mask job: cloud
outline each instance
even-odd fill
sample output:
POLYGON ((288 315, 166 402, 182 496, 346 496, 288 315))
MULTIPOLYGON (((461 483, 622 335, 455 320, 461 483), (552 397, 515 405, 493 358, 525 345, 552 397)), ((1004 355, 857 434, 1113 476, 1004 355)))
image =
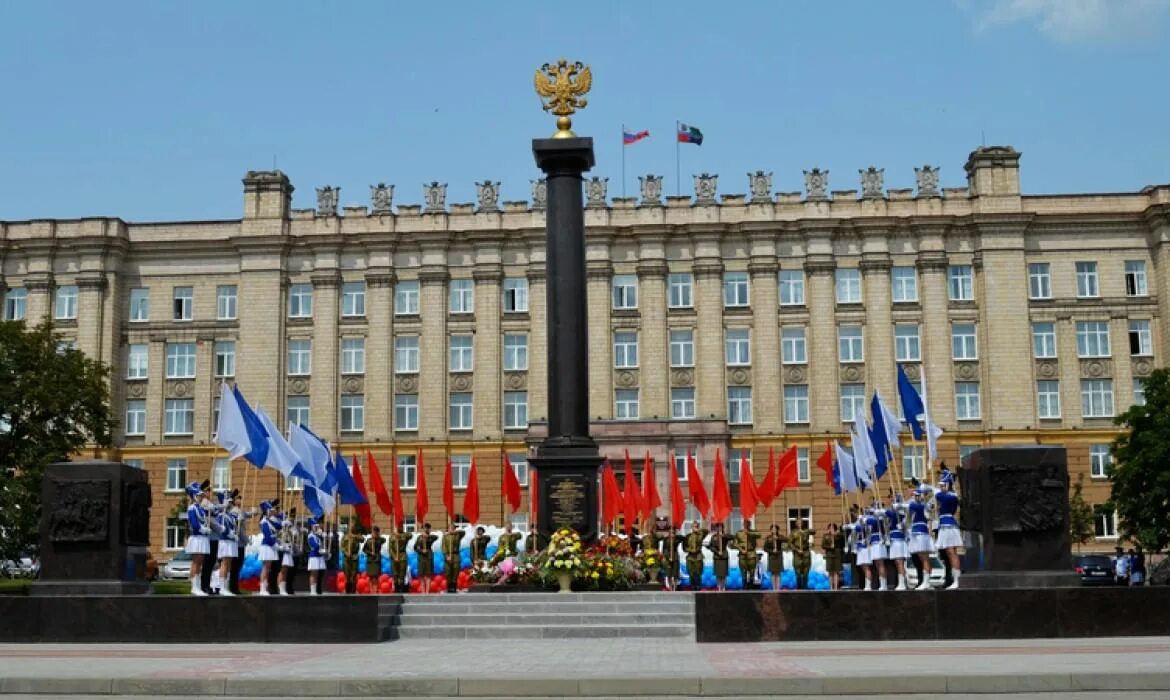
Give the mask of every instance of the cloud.
MULTIPOLYGON (((1170 9, 1170 0, 993 0, 991 7, 978 15, 975 28, 981 32, 997 26, 1021 23, 1035 24, 1041 33, 1053 40, 1063 42, 1076 42, 1146 38, 1159 35, 1159 25, 1170 9)), ((961 2, 965 7, 984 6, 981 2, 971 3, 961 2)))

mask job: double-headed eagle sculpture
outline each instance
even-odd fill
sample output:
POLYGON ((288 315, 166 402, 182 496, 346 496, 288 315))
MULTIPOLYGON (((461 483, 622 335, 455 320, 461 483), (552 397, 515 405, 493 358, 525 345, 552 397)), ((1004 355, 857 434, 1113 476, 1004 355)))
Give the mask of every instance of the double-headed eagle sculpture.
POLYGON ((542 101, 543 109, 558 116, 557 123, 558 130, 552 138, 567 138, 575 136, 571 130, 571 115, 576 111, 585 108, 589 102, 583 97, 591 88, 592 77, 590 68, 579 62, 570 63, 562 58, 555 64, 545 63, 535 74, 535 89, 542 101))

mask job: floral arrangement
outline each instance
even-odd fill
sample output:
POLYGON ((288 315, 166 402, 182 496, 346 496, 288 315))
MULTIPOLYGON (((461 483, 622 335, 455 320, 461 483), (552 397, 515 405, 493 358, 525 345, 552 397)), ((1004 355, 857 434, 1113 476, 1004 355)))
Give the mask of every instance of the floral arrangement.
POLYGON ((582 572, 583 566, 581 537, 572 529, 564 527, 557 530, 550 539, 549 545, 543 564, 543 569, 551 574, 568 573, 575 576, 582 572))
POLYGON ((640 563, 642 567, 647 568, 660 567, 662 564, 662 554, 656 549, 644 549, 641 554, 640 563))
POLYGON ((591 549, 600 554, 618 557, 632 557, 633 553, 630 541, 615 534, 610 534, 599 538, 598 543, 591 549))

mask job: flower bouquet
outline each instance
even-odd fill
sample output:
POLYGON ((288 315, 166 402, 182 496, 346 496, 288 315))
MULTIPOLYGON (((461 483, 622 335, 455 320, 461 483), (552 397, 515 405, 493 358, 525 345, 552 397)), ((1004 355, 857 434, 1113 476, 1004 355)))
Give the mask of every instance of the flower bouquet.
POLYGON ((561 592, 570 592, 572 581, 582 570, 583 561, 581 554, 582 545, 580 537, 573 529, 565 527, 557 530, 550 539, 549 547, 543 565, 544 571, 556 576, 561 592))

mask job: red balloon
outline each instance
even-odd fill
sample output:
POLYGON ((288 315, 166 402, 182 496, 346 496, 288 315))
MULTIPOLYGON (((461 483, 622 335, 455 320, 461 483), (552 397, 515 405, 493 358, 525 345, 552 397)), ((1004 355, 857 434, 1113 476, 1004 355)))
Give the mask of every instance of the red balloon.
POLYGON ((339 572, 336 576, 336 590, 343 593, 346 589, 347 580, 346 576, 343 572, 339 572))
POLYGON ((385 582, 391 580, 389 575, 384 573, 382 574, 381 574, 379 579, 379 583, 385 582))
POLYGON ((357 579, 359 583, 364 580, 368 582, 369 578, 367 574, 363 572, 359 574, 357 579))
POLYGON ((412 579, 409 585, 410 592, 416 594, 421 592, 421 583, 419 579, 412 579))
POLYGON ((447 583, 445 575, 440 574, 433 577, 431 583, 431 593, 441 593, 446 591, 447 583))
POLYGON ((457 581, 457 589, 464 590, 469 588, 471 583, 471 577, 469 571, 465 570, 460 572, 457 581))
POLYGON ((385 594, 392 593, 392 585, 388 580, 382 580, 379 585, 379 592, 385 594))

